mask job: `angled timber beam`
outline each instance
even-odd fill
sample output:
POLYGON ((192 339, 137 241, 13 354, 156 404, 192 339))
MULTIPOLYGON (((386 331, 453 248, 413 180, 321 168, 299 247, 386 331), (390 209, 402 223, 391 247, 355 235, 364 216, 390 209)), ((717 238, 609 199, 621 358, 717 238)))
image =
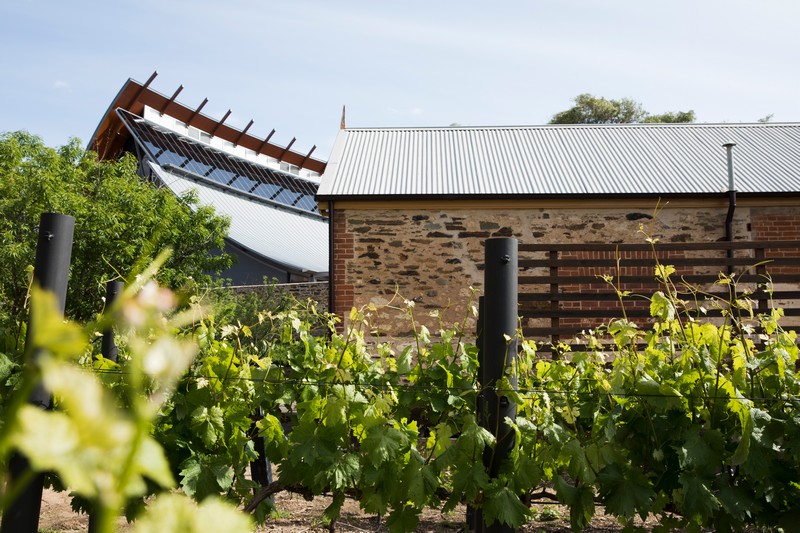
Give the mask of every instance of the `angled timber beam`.
POLYGON ((254 120, 251 119, 247 125, 241 132, 238 136, 234 144, 238 145, 240 140, 246 133, 253 124, 254 120))
MULTIPOLYGON (((127 104, 126 109, 130 107, 148 87, 158 75, 157 71, 154 71, 146 81, 134 94, 127 104)), ((106 138, 110 141, 120 132, 123 126, 120 121, 109 130, 106 138)), ((106 141, 103 153, 99 155, 100 159, 104 159, 108 156, 108 152, 112 143, 106 141)))
POLYGON ((279 161, 282 161, 285 155, 290 149, 296 140, 296 137, 293 137, 291 141, 289 143, 284 149, 278 158, 279 161))
POLYGON ((141 94, 141 93, 145 91, 158 75, 158 71, 154 71, 151 75, 139 89, 135 94, 131 101, 132 102, 136 101, 141 94))
POLYGON ((169 104, 173 103, 176 99, 177 97, 184 88, 185 87, 181 84, 178 88, 168 100, 164 102, 164 104, 160 107, 159 112, 162 116, 169 104))
POLYGON ((225 114, 221 120, 215 125, 211 132, 209 132, 212 137, 214 136, 216 132, 219 128, 231 114, 231 110, 229 109, 225 114))
POLYGON ((272 129, 271 131, 263 141, 260 146, 258 152, 262 154, 265 147, 268 143, 272 136, 275 134, 276 130, 272 129))
POLYGON ((298 166, 302 168, 306 162, 310 157, 315 150, 317 145, 313 145, 309 152, 306 155, 301 161, 299 165, 298 166))
POLYGON ((191 123, 194 119, 208 102, 208 98, 204 98, 204 99, 200 105, 194 110, 186 122, 187 125, 191 125, 191 123))

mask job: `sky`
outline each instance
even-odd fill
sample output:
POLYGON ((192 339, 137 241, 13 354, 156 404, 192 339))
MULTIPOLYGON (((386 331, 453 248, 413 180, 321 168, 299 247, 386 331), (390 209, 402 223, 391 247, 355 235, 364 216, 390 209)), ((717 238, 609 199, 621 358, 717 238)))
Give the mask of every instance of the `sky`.
POLYGON ((754 122, 770 114, 775 122, 800 122, 800 3, 796 0, 465 0, 405 0, 397 2, 358 0, 79 0, 0 0, 0 132, 26 130, 42 137, 49 146, 60 146, 75 136, 86 144, 118 91, 129 77, 142 82, 158 70, 151 88, 169 96, 182 84, 179 102, 194 108, 208 97, 203 113, 218 119, 231 109, 227 123, 242 129, 253 118, 250 133, 263 138, 274 128, 273 142, 285 146, 295 137, 294 151, 304 152, 316 145, 315 158, 328 159, 345 105, 347 127, 382 127, 524 125, 544 124, 582 92, 609 98, 633 98, 651 113, 694 110, 698 122, 754 122))

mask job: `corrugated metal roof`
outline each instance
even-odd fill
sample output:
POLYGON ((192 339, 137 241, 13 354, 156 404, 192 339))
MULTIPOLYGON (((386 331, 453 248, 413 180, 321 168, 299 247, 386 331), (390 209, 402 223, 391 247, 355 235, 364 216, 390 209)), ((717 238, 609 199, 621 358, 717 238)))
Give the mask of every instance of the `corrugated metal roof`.
POLYGON ((151 167, 161 181, 177 195, 196 189, 200 204, 213 206, 217 214, 228 216, 231 220, 228 238, 241 246, 290 269, 320 273, 328 272, 328 222, 318 216, 302 214, 247 197, 244 193, 240 194, 190 179, 151 162, 151 167))
POLYGON ((800 123, 777 123, 772 124, 653 124, 505 127, 470 127, 345 129, 340 131, 317 194, 319 200, 338 197, 454 195, 482 196, 537 195, 707 194, 723 192, 728 188, 726 151, 721 145, 734 141, 734 174, 736 191, 747 193, 800 193, 800 123))

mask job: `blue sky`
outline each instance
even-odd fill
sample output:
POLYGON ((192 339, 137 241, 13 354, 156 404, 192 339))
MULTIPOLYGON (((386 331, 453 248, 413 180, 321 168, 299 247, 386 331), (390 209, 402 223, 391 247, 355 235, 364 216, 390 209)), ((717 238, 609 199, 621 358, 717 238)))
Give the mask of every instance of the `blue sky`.
POLYGON ((513 125, 546 123, 554 113, 569 108, 573 97, 584 92, 609 98, 633 97, 652 113, 693 109, 699 122, 753 122, 771 113, 774 121, 800 121, 800 2, 793 0, 612 0, 402 1, 228 0, 118 0, 67 2, 60 0, 3 0, 0 4, 0 132, 24 129, 42 136, 49 145, 61 145, 74 136, 87 141, 114 96, 128 77, 143 81, 158 69, 152 88, 170 96, 181 83, 185 85, 178 101, 193 107, 210 98, 203 112, 219 119, 229 109, 234 111, 227 122, 241 128, 254 119, 250 132, 262 138, 275 127, 274 141, 283 146, 296 136, 295 150, 304 151, 317 144, 315 156, 326 160, 339 126, 342 104, 347 106, 347 126, 513 125))

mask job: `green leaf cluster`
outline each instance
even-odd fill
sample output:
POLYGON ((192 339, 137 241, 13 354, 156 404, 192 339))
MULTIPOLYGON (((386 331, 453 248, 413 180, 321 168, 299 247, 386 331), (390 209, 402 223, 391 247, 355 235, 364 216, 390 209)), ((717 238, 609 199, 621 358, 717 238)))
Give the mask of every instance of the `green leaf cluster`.
POLYGON ((137 163, 131 155, 116 161, 99 161, 95 153, 84 151, 76 138, 58 149, 47 148, 40 138, 25 132, 0 133, 0 265, 0 324, 19 338, 19 326, 24 320, 28 281, 23 274, 34 262, 40 213, 55 212, 75 217, 76 221, 66 315, 79 321, 92 320, 101 309, 98 305, 105 293, 105 281, 138 274, 163 249, 169 247, 174 253, 158 272, 160 284, 176 289, 192 281, 200 284, 210 283, 209 273, 218 273, 231 265, 230 255, 210 252, 222 249, 229 224, 228 220, 215 214, 212 208, 198 206, 196 197, 190 195, 178 198, 168 190, 143 181, 137 174, 137 163))
MULTIPOLYGON (((171 490, 177 484, 165 450, 152 433, 152 424, 195 352, 191 339, 175 339, 174 332, 186 325, 186 313, 167 318, 162 313, 174 300, 171 294, 157 289, 150 278, 155 269, 150 268, 120 296, 104 318, 83 328, 64 320, 57 307, 55 296, 34 287, 31 296, 31 313, 26 362, 18 377, 17 388, 4 404, 4 422, 0 429, 0 475, 5 479, 11 453, 19 453, 27 459, 31 469, 22 476, 11 479, 0 488, 0 513, 18 497, 37 472, 49 474, 58 487, 71 490, 79 507, 93 510, 97 532, 111 533, 117 516, 127 509, 133 512, 139 508, 137 531, 198 531, 209 527, 243 533, 251 530, 251 519, 226 503, 209 501, 197 506, 184 495, 174 494, 161 495, 143 509, 135 504, 148 495, 171 490), (89 339, 113 322, 127 335, 126 349, 119 365, 101 359, 92 365, 79 363, 89 360, 89 339), (54 409, 45 410, 27 403, 30 393, 37 385, 53 395, 54 409), (119 372, 116 381, 100 380, 94 371, 119 372)), ((231 483, 230 465, 207 469, 219 483, 231 483)), ((198 425, 219 425, 220 412, 195 413, 198 425)), ((3 369, 6 374, 11 363, 3 359, 3 369)), ((184 485, 190 493, 185 475, 184 485)))
POLYGON ((556 114, 550 119, 550 124, 608 124, 631 123, 686 123, 695 121, 695 113, 691 111, 668 112, 657 115, 651 114, 644 110, 641 104, 631 99, 623 98, 618 100, 592 96, 593 95, 585 93, 577 96, 573 99, 575 105, 571 108, 556 114))

